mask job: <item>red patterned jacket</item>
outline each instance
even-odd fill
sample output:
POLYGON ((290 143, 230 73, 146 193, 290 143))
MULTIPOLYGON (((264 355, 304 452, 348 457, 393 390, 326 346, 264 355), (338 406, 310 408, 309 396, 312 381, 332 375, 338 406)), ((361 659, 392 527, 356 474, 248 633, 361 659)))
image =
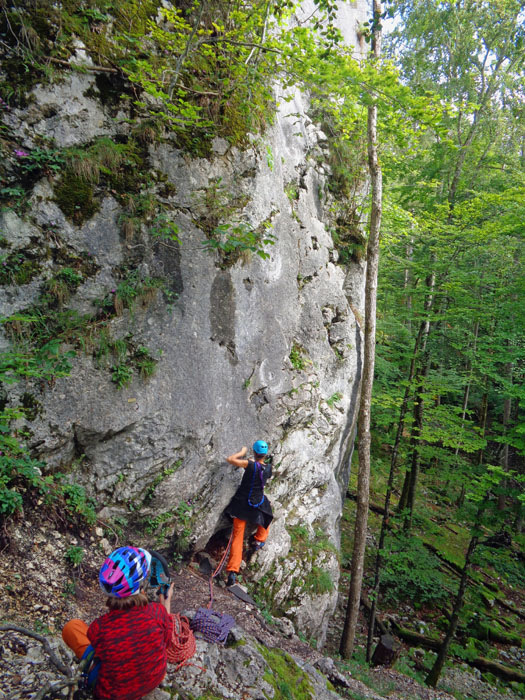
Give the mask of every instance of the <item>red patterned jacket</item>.
POLYGON ((167 663, 166 649, 172 633, 173 620, 164 607, 158 603, 150 603, 142 607, 135 607, 125 610, 113 610, 98 618, 89 626, 88 637, 95 650, 95 655, 102 661, 95 689, 95 697, 101 700, 138 700, 158 686, 164 677, 167 663))

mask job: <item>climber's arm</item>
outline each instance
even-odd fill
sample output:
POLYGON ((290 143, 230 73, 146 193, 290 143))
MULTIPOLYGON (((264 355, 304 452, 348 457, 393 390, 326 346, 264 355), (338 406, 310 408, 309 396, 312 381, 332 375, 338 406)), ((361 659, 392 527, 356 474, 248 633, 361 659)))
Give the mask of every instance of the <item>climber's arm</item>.
POLYGON ((243 459, 247 452, 247 447, 243 446, 239 451, 233 454, 226 458, 227 462, 237 467, 245 469, 248 465, 249 461, 247 459, 243 459))

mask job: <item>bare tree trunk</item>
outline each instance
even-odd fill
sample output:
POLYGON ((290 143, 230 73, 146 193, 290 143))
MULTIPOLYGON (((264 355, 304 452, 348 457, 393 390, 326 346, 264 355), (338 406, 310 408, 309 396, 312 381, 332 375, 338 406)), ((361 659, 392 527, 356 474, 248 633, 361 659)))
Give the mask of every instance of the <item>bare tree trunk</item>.
POLYGON ((447 631, 438 652, 437 657, 431 670, 425 680, 426 684, 432 687, 436 687, 438 681, 448 653, 448 649, 457 627, 467 584, 471 558, 478 542, 478 536, 473 536, 470 541, 463 568, 458 591, 447 631))
MULTIPOLYGON (((369 235, 367 249, 367 270, 365 288, 365 317, 363 373, 358 424, 359 428, 358 453, 359 463, 356 513, 350 587, 344 626, 340 646, 340 653, 343 658, 349 658, 353 651, 361 595, 368 516, 370 468, 370 410, 375 361, 376 312, 379 254, 379 243, 382 208, 382 171, 379 164, 377 148, 377 107, 375 103, 368 106, 367 142, 368 146, 368 160, 371 183, 372 198, 369 235)), ((372 60, 377 60, 381 52, 381 20, 382 8, 380 0, 373 0, 372 60)))

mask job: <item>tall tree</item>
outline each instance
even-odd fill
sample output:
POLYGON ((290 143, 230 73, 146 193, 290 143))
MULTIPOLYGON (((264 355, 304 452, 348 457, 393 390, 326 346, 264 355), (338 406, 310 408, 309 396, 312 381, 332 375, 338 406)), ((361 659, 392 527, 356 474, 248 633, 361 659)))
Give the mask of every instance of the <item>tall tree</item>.
MULTIPOLYGON (((345 658, 349 658, 353 651, 362 585, 368 516, 370 471, 370 447, 371 443, 370 426, 371 401, 375 361, 377 288, 379 259, 379 244, 382 210, 382 171, 378 156, 377 111, 377 103, 373 101, 368 107, 367 138, 368 164, 371 182, 371 209, 366 261, 364 350, 363 372, 358 423, 359 429, 358 447, 359 463, 356 513, 350 587, 344 626, 340 646, 341 655, 345 658)), ((381 21, 382 9, 380 0, 373 0, 373 13, 371 49, 372 60, 377 62, 381 54, 381 21)))

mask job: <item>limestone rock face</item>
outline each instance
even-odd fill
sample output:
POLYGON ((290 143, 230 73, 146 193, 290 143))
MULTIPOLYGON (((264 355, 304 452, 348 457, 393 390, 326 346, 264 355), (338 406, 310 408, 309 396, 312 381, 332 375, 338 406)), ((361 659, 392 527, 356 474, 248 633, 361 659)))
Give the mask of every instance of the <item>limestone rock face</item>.
MULTIPOLYGON (((148 162, 157 184, 153 190, 179 231, 180 243, 151 237, 143 225, 127 240, 119 224, 123 208, 110 193, 102 198, 94 215, 76 224, 57 206, 54 180, 45 178, 34 186, 28 215, 3 214, 2 229, 12 252, 29 248, 41 252, 39 269, 27 284, 6 284, 0 291, 4 316, 29 307, 53 272, 58 252, 88 260, 91 271, 66 302, 81 315, 97 313, 97 301, 112 293, 126 266, 144 277, 165 279, 163 291, 106 322, 113 340, 132 338, 135 347, 147 347, 157 361, 156 372, 145 380, 134 374, 131 384, 120 389, 111 380, 111 370, 90 351, 76 351, 70 375, 32 388, 40 410, 31 425, 30 448, 54 470, 73 469, 71 478, 85 485, 101 504, 103 517, 128 516, 131 510, 180 534, 184 522, 186 545, 199 550, 226 523, 222 515, 242 476, 224 461, 226 456, 259 438, 267 440, 275 460, 275 473, 266 490, 276 513, 267 545, 259 554, 254 572, 301 631, 322 641, 336 600, 338 528, 356 422, 361 366, 361 328, 364 265, 357 263, 342 268, 330 231, 326 135, 307 117, 308 103, 299 93, 280 107, 275 124, 242 151, 217 138, 210 158, 192 158, 176 148, 169 135, 159 143, 149 145, 148 162), (268 259, 246 253, 233 263, 204 248, 207 226, 223 205, 224 196, 251 229, 271 232, 276 243, 267 247, 268 259)), ((94 75, 74 74, 57 85, 39 85, 27 110, 14 110, 4 117, 25 148, 33 147, 37 135, 52 139, 57 149, 88 143, 99 136, 124 137, 129 126, 98 99, 94 75)))

